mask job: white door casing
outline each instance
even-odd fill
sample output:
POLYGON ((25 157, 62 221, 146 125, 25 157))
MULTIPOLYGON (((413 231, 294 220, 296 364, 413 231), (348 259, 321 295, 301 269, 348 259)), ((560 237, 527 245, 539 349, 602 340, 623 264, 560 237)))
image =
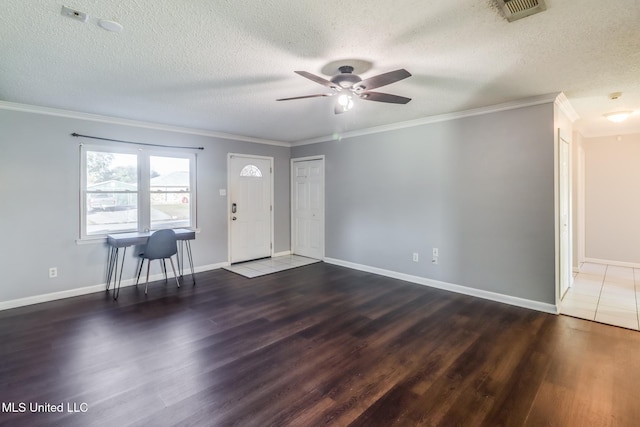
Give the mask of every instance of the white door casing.
POLYGON ((230 263, 234 263, 272 256, 273 246, 273 158, 235 154, 228 154, 228 190, 229 258, 230 263))
POLYGON ((571 179, 570 156, 571 156, 570 143, 567 137, 560 132, 559 138, 558 175, 559 180, 558 185, 559 231, 559 254, 560 284, 560 298, 562 299, 572 283, 571 230, 571 179))
POLYGON ((585 225, 586 221, 585 216, 585 212, 586 208, 585 203, 585 153, 583 145, 578 145, 577 150, 577 170, 575 187, 577 192, 576 197, 576 206, 577 210, 576 215, 576 222, 575 227, 576 239, 575 248, 577 252, 574 264, 574 271, 577 271, 578 266, 585 261, 586 256, 585 253, 585 238, 586 234, 585 225))
POLYGON ((292 159, 291 164, 292 175, 291 180, 292 198, 291 202, 292 208, 292 253, 316 259, 324 259, 324 192, 325 188, 324 179, 324 156, 310 158, 292 159))

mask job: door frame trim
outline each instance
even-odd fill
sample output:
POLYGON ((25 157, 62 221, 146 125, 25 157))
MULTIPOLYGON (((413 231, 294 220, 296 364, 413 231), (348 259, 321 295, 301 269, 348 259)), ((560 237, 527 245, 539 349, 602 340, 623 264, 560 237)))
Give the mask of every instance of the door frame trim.
POLYGON ((295 225, 294 188, 295 181, 294 170, 294 163, 299 162, 315 160, 322 160, 323 176, 323 202, 322 211, 323 215, 322 230, 323 234, 322 255, 321 259, 324 260, 326 255, 326 182, 326 164, 325 155, 312 155, 314 156, 309 156, 294 158, 290 158, 290 237, 291 235, 290 244, 290 253, 294 255, 294 244, 296 237, 295 225))
POLYGON ((561 266, 562 258, 562 241, 561 194, 560 186, 561 184, 561 146, 563 142, 568 144, 568 157, 567 162, 568 166, 568 191, 566 196, 568 200, 568 240, 566 249, 567 265, 563 267, 569 269, 569 282, 567 285, 567 289, 572 286, 573 274, 573 258, 572 254, 573 248, 572 232, 573 228, 573 224, 572 187, 573 183, 572 174, 572 155, 573 149, 572 134, 560 127, 555 130, 554 155, 554 188, 555 232, 555 277, 556 281, 555 292, 556 307, 560 305, 564 296, 562 292, 562 276, 563 266, 561 266))
POLYGON ((231 264, 232 243, 231 228, 231 215, 230 180, 231 182, 230 169, 230 162, 233 157, 237 157, 253 159, 269 160, 270 164, 270 204, 271 208, 270 213, 270 256, 273 257, 275 248, 274 241, 274 213, 275 209, 274 200, 274 176, 275 172, 274 165, 274 157, 237 153, 227 153, 227 204, 226 208, 227 224, 227 264, 231 264))

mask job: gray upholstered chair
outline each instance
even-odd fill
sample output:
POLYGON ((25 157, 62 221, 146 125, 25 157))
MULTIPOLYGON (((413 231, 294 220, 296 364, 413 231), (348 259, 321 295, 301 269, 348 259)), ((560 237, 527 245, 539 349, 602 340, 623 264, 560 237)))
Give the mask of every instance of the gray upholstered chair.
POLYGON ((178 287, 180 287, 179 280, 171 257, 177 253, 177 243, 175 233, 172 229, 164 229, 153 232, 148 239, 144 253, 139 254, 141 261, 137 276, 136 285, 137 287, 145 259, 148 260, 147 267, 147 272, 145 290, 145 294, 147 294, 150 267, 151 261, 156 259, 161 260, 166 282, 168 280, 165 260, 169 259, 176 281, 178 287))

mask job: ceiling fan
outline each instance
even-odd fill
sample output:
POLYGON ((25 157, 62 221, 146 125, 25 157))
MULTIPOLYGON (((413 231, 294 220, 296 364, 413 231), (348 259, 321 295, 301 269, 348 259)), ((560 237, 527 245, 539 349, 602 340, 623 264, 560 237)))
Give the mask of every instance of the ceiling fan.
POLYGON ((328 93, 310 95, 277 99, 277 101, 281 101, 319 97, 327 97, 339 94, 338 101, 335 106, 335 114, 340 114, 350 110, 353 106, 353 97, 357 97, 364 100, 400 104, 407 104, 412 99, 396 95, 370 91, 373 89, 388 85, 411 76, 411 75, 406 69, 400 69, 364 79, 353 73, 354 67, 345 65, 338 68, 339 73, 334 76, 329 80, 323 78, 305 71, 294 71, 298 74, 315 82, 332 89, 332 92, 328 93))

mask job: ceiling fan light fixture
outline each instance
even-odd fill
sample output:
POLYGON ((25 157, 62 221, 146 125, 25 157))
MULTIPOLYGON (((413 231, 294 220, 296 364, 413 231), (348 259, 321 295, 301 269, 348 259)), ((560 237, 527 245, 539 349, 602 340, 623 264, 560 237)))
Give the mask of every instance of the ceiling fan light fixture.
POLYGON ((338 97, 338 103, 343 111, 348 111, 352 109, 354 105, 354 103, 353 98, 349 95, 343 94, 338 97))
POLYGON ((351 74, 340 74, 331 78, 330 81, 344 89, 349 88, 361 81, 361 77, 351 74))
POLYGON ((412 99, 391 94, 371 91, 373 89, 391 84, 411 76, 407 70, 401 69, 377 75, 363 80, 360 76, 353 74, 353 67, 349 66, 339 66, 340 74, 334 76, 329 80, 311 73, 304 71, 295 71, 295 73, 328 88, 332 89, 332 93, 318 94, 276 99, 280 101, 338 95, 337 100, 334 104, 334 110, 335 114, 341 114, 354 108, 354 97, 365 99, 369 101, 374 101, 387 103, 402 104, 408 103, 412 99))
POLYGON ((615 123, 619 123, 622 122, 628 118, 633 112, 634 111, 626 110, 624 111, 620 111, 612 112, 604 114, 605 119, 606 118, 610 121, 615 123))

